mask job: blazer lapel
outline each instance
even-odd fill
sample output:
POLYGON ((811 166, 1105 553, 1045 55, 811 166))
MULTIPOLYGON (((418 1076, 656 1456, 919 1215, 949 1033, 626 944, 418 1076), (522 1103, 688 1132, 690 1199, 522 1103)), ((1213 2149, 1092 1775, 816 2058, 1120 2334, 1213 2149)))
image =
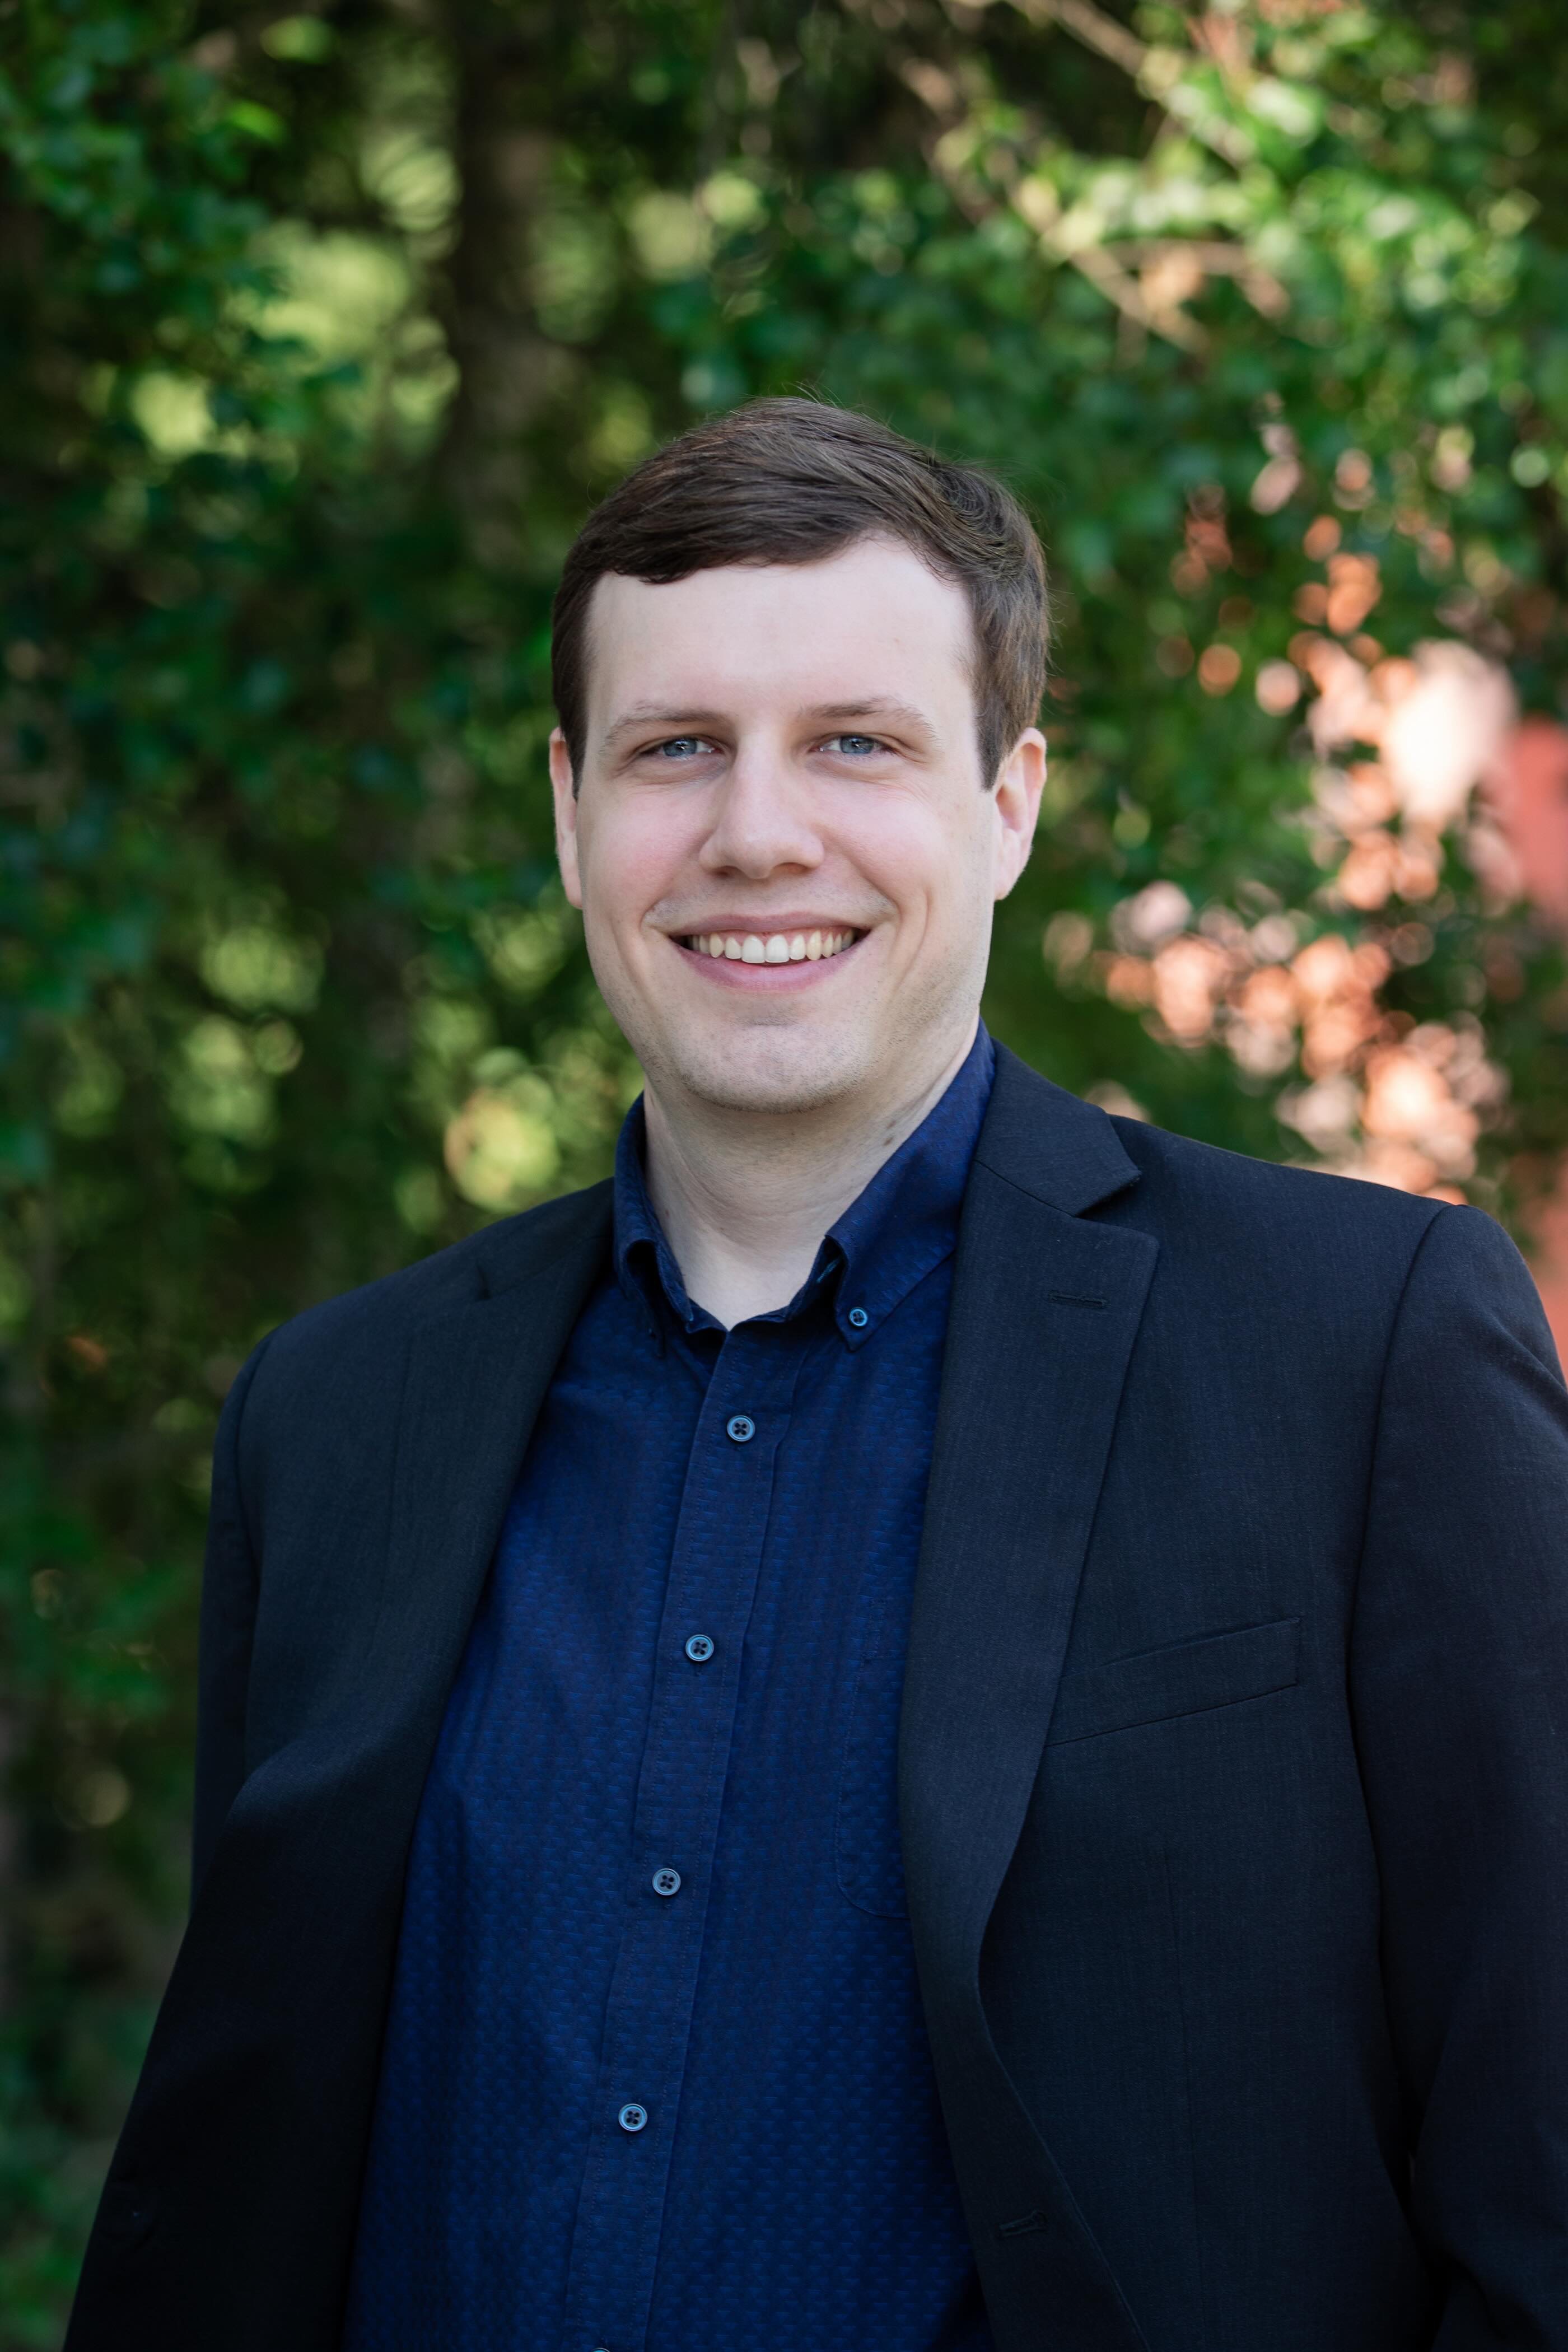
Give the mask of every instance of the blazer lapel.
POLYGON ((979 1993, 981 1941, 1024 1822, 1047 1729, 1125 1376, 1158 1248, 1148 1234, 1083 1220, 1083 1213, 1137 1180, 1109 1119, 999 1054, 998 1077, 965 1197, 921 1556, 911 1619, 900 1744, 900 1794, 905 1864, 921 1979, 943 2105, 991 2314, 1002 2342, 1034 2343, 1044 2309, 1062 2339, 1090 2352, 1127 2352, 1142 2339, 1053 2160, 1017 2099, 994 2047, 979 1993))
POLYGON ((377 1609, 365 1650, 349 1661, 353 1675, 308 1724, 257 1765, 236 1799, 192 1918, 196 1930, 233 1875, 247 1881, 260 1916, 290 1920, 289 1938, 306 1958, 300 1915, 338 1937, 356 1912, 379 1947, 367 1989, 390 1968, 406 1852, 434 1745, 511 1491, 552 1375, 603 1258, 609 1229, 608 1184, 561 1203, 543 1232, 499 1229, 494 1255, 480 1262, 480 1294, 417 1325, 405 1341, 405 1369, 395 1433, 388 1453, 393 1503, 377 1609), (255 1897, 273 1863, 302 1876, 301 1854, 321 1869, 314 1902, 297 1887, 289 1905, 255 1897), (309 1820, 310 1837, 290 1843, 289 1822, 309 1820))
POLYGON ((398 1433, 392 1532, 384 1595, 366 1684, 406 1694, 420 1725, 434 1738, 542 1398, 603 1255, 608 1233, 605 1209, 543 1265, 532 1265, 497 1293, 467 1303, 417 1331, 411 1339, 398 1433))

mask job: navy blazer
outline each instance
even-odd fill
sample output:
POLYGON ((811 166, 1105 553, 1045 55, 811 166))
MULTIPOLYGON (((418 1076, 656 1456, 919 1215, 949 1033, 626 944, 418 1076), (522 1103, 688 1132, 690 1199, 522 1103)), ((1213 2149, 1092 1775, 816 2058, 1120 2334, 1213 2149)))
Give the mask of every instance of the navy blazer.
MULTIPOLYGON (((1003 1055, 965 1199, 903 1705, 900 1795, 909 1898, 929 2028, 965 2210, 1000 2352, 1568 2352, 1568 1402, 1535 1291, 1511 1244, 1483 1213, 1229 1156, 1089 1108, 1003 1055)), ((605 1184, 511 1220, 274 1333, 236 1383, 219 1434, 205 1602, 193 1913, 95 2226, 68 2338, 69 2352, 331 2352, 338 2337, 409 1842, 437 1729, 534 1415, 609 1239, 605 1184)))

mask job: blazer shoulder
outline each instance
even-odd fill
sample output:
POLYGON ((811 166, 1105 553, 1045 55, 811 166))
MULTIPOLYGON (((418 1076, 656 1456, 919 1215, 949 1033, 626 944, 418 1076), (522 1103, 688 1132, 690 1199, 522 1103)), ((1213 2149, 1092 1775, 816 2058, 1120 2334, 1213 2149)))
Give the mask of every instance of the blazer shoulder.
POLYGON ((1233 1214, 1249 1214, 1314 1227, 1370 1229, 1413 1245, 1449 1203, 1405 1192, 1376 1181, 1260 1159, 1205 1143, 1131 1118, 1114 1117, 1111 1120, 1130 1158, 1138 1165, 1145 1196, 1155 1192, 1190 1202, 1228 1207, 1233 1214))
POLYGON ((999 1047, 996 1088, 976 1152, 976 1161, 1058 1209, 1144 1231, 1180 1255, 1197 1256, 1222 1269, 1227 1252, 1294 1262, 1293 1271, 1303 1272, 1315 1254, 1331 1265, 1336 1249, 1390 1266, 1408 1265, 1426 1232, 1449 1204, 1406 1194, 1382 1185, 1257 1159, 1194 1140, 1140 1120, 1112 1115, 1052 1084, 999 1047))
POLYGON ((267 1379, 390 1349, 411 1330, 476 1299, 493 1296, 559 1264, 562 1256, 608 1238, 611 1188, 608 1180, 502 1220, 399 1270, 302 1310, 274 1331, 265 1342, 267 1379))
POLYGON ((1117 1118, 1121 1145, 1139 1169, 1140 1181, 1117 1205, 1128 1220, 1155 1234, 1172 1256, 1205 1264, 1221 1282, 1255 1286, 1260 1297, 1307 1286, 1340 1296, 1347 1306, 1394 1306, 1435 1229, 1473 1234, 1485 1255, 1513 1249, 1501 1229, 1483 1212, 1408 1193, 1369 1181, 1250 1158, 1132 1120, 1117 1118))
POLYGON ((1223 1332, 1226 1348, 1258 1366, 1289 1360, 1299 1388, 1313 1367, 1331 1389, 1351 1392, 1358 1368, 1370 1376, 1386 1364, 1400 1335, 1426 1331, 1438 1353, 1458 1349, 1473 1364, 1478 1334, 1505 1323, 1549 1367, 1556 1363, 1533 1280, 1507 1232, 1483 1209, 1402 1192, 1375 1182, 1249 1159, 1129 1120, 1120 1120, 1121 1142, 1140 1169, 1140 1179, 1103 1212, 1109 1223, 1138 1229, 1158 1240, 1162 1296, 1186 1328, 1223 1332))

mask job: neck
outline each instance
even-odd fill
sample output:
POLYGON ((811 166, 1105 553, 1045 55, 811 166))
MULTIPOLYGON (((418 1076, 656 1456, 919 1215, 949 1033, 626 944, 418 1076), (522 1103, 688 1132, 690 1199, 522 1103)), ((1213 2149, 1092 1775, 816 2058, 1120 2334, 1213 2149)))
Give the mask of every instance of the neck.
POLYGON ((803 1114, 740 1112, 685 1097, 675 1105, 649 1081, 646 1094, 647 1176, 650 1199, 690 1297, 726 1328, 784 1306, 807 1278, 824 1235, 940 1099, 966 1057, 979 1025, 975 1018, 960 1045, 912 1091, 873 1105, 859 1097, 803 1114))

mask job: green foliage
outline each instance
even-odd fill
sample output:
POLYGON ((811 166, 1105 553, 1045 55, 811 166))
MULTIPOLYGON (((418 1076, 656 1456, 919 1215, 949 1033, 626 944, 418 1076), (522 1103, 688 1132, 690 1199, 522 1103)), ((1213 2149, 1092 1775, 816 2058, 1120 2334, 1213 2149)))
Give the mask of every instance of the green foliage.
POLYGON ((0 2347, 56 2343, 79 2246, 178 1927, 205 1463, 220 1400, 249 1346, 282 1316, 602 1169, 637 1074, 599 1006, 552 868, 544 765, 548 604, 558 560, 590 499, 666 432, 752 392, 812 385, 1004 472, 1041 513, 1056 561, 1059 628, 1047 823, 1027 881, 1001 914, 989 1010, 998 1031, 1054 1076, 1234 1148, 1352 1162, 1379 1150, 1377 1055, 1425 1052, 1458 1110, 1426 1172, 1507 1209, 1568 1139, 1568 1005, 1559 950, 1500 883, 1466 795, 1435 826, 1377 799, 1373 719, 1333 733, 1334 646, 1360 677, 1436 637, 1548 713, 1561 677, 1568 307, 1554 198, 1568 90, 1523 67, 1551 20, 1521 0, 1477 22, 1320 0, 1124 13, 887 0, 813 8, 626 0, 210 12, 189 0, 24 0, 0 16, 0 299, 13 365, 0 380, 0 1312, 6 1412, 0 1467, 0 1724, 7 1747, 0 2347), (1359 580, 1376 600, 1342 629, 1323 615, 1359 580))

